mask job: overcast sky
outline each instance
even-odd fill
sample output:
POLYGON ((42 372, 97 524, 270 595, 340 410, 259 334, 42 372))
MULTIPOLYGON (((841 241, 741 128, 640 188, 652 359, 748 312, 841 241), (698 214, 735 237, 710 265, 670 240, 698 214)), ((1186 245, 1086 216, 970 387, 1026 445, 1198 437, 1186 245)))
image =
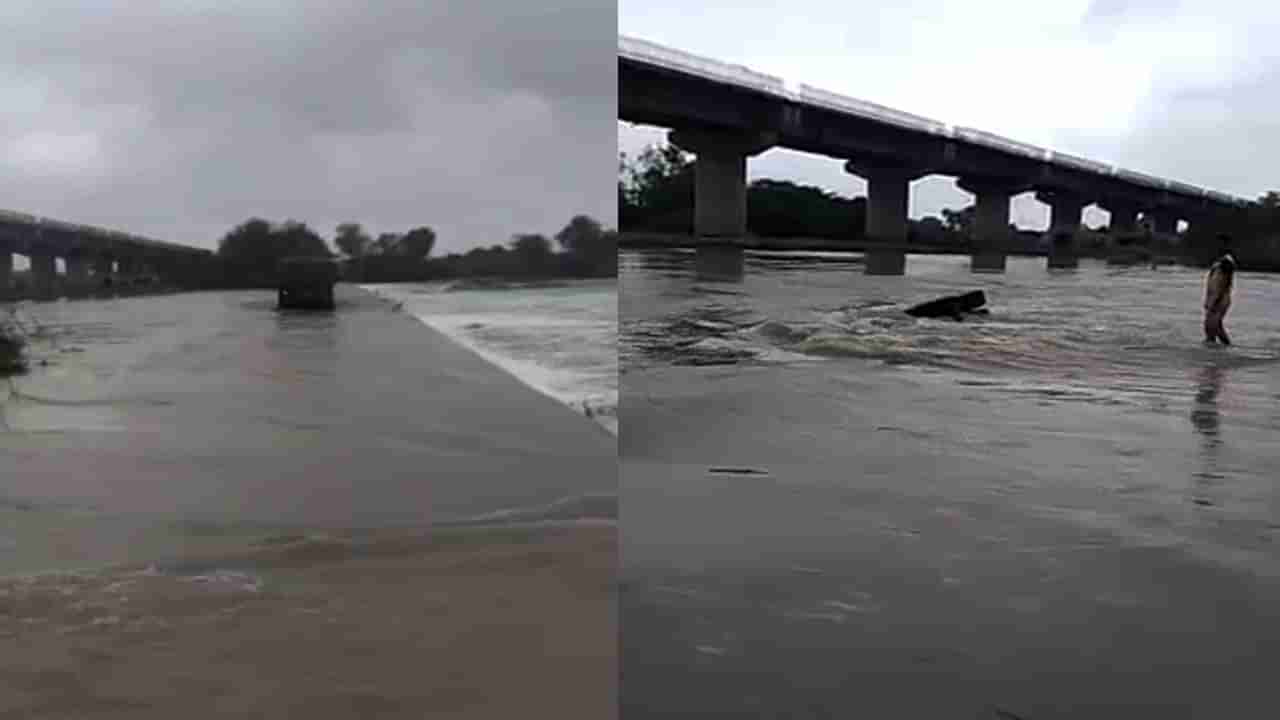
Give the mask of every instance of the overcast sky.
MULTIPOLYGON (((1181 2, 1174 0, 1059 0, 1039 2, 1020 0, 900 0, 894 4, 837 0, 808 0, 796 14, 781 13, 776 2, 681 2, 677 0, 619 0, 619 32, 932 118, 1249 198, 1280 186, 1280 11, 1277 4, 1236 0, 1181 2)), ((773 149, 749 162, 749 174, 813 184, 848 195, 865 194, 865 183, 844 173, 838 160, 773 149)), ((973 200, 948 178, 926 178, 912 184, 911 216, 936 215, 942 207, 962 207, 973 200)), ((1015 200, 1012 217, 1021 227, 1042 228, 1048 223, 1048 208, 1027 195, 1015 200)), ((631 153, 666 136, 663 131, 617 124, 620 149, 631 153)), ((1107 215, 1095 209, 1085 215, 1090 224, 1105 222, 1107 215)))
POLYGON ((43 0, 0 4, 0 207, 134 232, 161 239, 212 248, 228 229, 251 216, 305 221, 329 240, 337 223, 356 220, 374 234, 428 225, 437 230, 439 251, 506 242, 516 232, 554 233, 578 212, 615 225, 616 118, 615 7, 610 0, 558 0, 521 3, 509 0, 299 1, 74 2, 43 0))

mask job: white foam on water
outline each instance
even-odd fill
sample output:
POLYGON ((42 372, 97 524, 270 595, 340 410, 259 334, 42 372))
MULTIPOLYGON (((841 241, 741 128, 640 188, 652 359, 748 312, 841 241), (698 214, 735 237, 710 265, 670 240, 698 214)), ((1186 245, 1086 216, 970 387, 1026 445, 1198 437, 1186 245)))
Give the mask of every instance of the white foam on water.
POLYGON ((532 388, 584 414, 616 436, 617 432, 616 288, 597 287, 472 289, 464 292, 447 292, 442 285, 407 284, 403 285, 367 285, 362 287, 380 296, 403 304, 404 311, 479 355, 532 388))

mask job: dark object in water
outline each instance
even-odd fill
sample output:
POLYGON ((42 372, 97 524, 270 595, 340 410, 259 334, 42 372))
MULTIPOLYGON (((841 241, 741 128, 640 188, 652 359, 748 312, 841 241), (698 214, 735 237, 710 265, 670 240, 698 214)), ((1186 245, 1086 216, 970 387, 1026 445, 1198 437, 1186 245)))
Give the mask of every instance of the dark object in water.
POLYGON ((22 337, 4 328, 0 328, 0 374, 9 374, 21 372, 26 369, 26 360, 24 355, 25 341, 22 337))
POLYGON ((905 311, 909 316, 930 318, 949 317, 960 321, 965 313, 978 313, 986 303, 985 293, 981 290, 975 290, 961 295, 949 296, 913 306, 905 311))
POLYGON ((335 309, 334 296, 334 286, 340 276, 338 263, 329 257, 289 257, 282 260, 279 265, 278 308, 283 309, 297 308, 331 310, 335 309))

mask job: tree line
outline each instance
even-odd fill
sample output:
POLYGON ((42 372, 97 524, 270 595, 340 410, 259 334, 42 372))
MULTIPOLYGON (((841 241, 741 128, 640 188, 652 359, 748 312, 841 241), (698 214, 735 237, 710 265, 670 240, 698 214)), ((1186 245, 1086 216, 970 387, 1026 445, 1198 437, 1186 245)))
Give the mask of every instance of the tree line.
POLYGON ((304 223, 292 219, 279 224, 253 217, 230 230, 219 242, 215 265, 205 285, 233 287, 268 287, 275 284, 277 266, 282 258, 294 256, 331 257, 342 261, 346 278, 360 282, 393 282, 481 276, 511 278, 616 277, 617 230, 604 228, 600 222, 587 215, 576 215, 552 238, 532 232, 513 235, 507 243, 431 258, 438 234, 429 226, 416 227, 402 233, 381 233, 375 237, 356 222, 345 222, 336 227, 332 245, 304 223))

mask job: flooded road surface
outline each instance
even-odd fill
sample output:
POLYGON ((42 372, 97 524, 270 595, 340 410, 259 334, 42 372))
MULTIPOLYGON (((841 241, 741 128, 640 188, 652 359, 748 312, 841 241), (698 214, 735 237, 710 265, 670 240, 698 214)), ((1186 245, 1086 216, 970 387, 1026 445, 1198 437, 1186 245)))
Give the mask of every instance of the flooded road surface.
POLYGON ((1280 659, 1280 349, 1280 281, 1242 272, 1229 326, 1238 344, 1228 349, 1200 345, 1200 274, 1186 269, 1111 269, 1087 263, 1075 273, 1048 273, 1042 259, 1012 260, 1006 276, 971 275, 965 257, 910 258, 906 277, 865 277, 858 261, 750 254, 741 283, 697 279, 692 258, 676 253, 630 253, 622 258, 620 457, 623 508, 622 705, 624 717, 798 717, 1159 718, 1243 715, 1270 704, 1270 670, 1280 659), (910 319, 901 311, 910 304, 969 289, 985 289, 992 314, 959 322, 910 319))
POLYGON ((216 717, 241 714, 320 717, 510 717, 559 687, 547 709, 558 715, 610 716, 614 708, 616 453, 613 437, 598 425, 522 384, 474 354, 365 292, 340 286, 336 314, 277 313, 272 292, 241 292, 26 305, 18 313, 32 338, 33 371, 2 385, 0 409, 0 657, 0 717, 216 717), (545 648, 555 647, 559 662, 546 662, 545 648))

